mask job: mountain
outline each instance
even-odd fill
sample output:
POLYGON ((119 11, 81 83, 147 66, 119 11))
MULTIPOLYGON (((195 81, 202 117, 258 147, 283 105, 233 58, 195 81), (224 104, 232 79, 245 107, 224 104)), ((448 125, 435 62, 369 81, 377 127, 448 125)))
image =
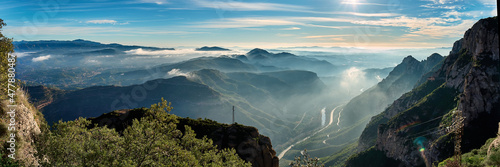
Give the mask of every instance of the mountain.
POLYGON ((194 71, 205 69, 216 69, 225 72, 238 72, 243 71, 248 72, 257 71, 257 68, 249 64, 247 64, 236 59, 225 57, 200 57, 177 63, 161 65, 145 69, 128 71, 129 72, 109 73, 104 73, 97 75, 88 81, 87 82, 93 83, 97 83, 101 85, 105 85, 116 84, 125 85, 138 84, 145 81, 150 80, 161 78, 167 78, 188 73, 194 71))
POLYGON ((148 47, 132 45, 123 45, 114 43, 110 44, 104 44, 97 42, 80 39, 75 39, 77 40, 69 41, 48 40, 34 41, 15 41, 13 42, 16 52, 29 52, 46 50, 50 50, 54 49, 61 50, 65 49, 74 51, 77 50, 95 50, 106 49, 110 48, 123 51, 127 50, 138 49, 140 48, 150 50, 176 50, 173 48, 166 48, 148 47))
POLYGON ((361 120, 365 117, 371 117, 382 111, 392 102, 404 93, 412 89, 420 78, 425 74, 431 71, 433 67, 440 63, 443 58, 441 55, 434 53, 425 60, 419 61, 411 56, 408 56, 390 72, 388 76, 376 85, 365 91, 363 93, 349 101, 343 109, 344 117, 346 121, 339 123, 349 126, 348 120, 361 120))
MULTIPOLYGON (((246 126, 239 124, 223 124, 207 119, 200 119, 182 118, 178 117, 179 122, 178 122, 176 127, 184 133, 185 131, 185 126, 188 126, 196 132, 196 138, 200 139, 206 137, 212 140, 214 145, 220 150, 228 148, 234 148, 239 156, 247 162, 251 162, 254 167, 279 167, 279 160, 272 146, 270 138, 259 133, 258 129, 254 127, 246 126)), ((90 118, 91 121, 98 126, 106 126, 114 129, 120 133, 129 126, 132 125, 133 120, 136 119, 140 120, 146 113, 146 108, 137 108, 139 109, 125 110, 119 110, 104 114, 98 117, 90 118)))
POLYGON ((203 47, 194 49, 197 51, 232 51, 229 49, 223 48, 215 46, 211 47, 205 46, 203 47))
POLYGON ((480 147, 489 139, 497 136, 498 123, 500 121, 500 74, 498 31, 498 21, 497 17, 480 20, 467 31, 462 39, 455 42, 451 51, 437 71, 420 79, 425 82, 402 96, 391 104, 384 112, 372 118, 359 140, 359 144, 369 149, 351 157, 346 166, 357 166, 366 162, 366 157, 384 157, 378 161, 395 162, 400 165, 411 166, 431 166, 453 155, 458 135, 461 139, 460 147, 462 152, 467 152, 480 147))
POLYGON ((242 61, 259 66, 273 66, 279 68, 285 69, 302 70, 311 71, 321 75, 329 75, 336 74, 338 69, 337 67, 327 61, 318 59, 295 55, 290 53, 285 52, 277 53, 271 53, 263 49, 255 48, 247 53, 246 55, 233 55, 232 57, 236 58, 242 61))
MULTIPOLYGON (((321 124, 316 123, 320 114, 303 116, 305 112, 313 110, 320 111, 318 104, 324 105, 324 101, 315 99, 326 87, 315 73, 307 71, 287 71, 260 73, 238 72, 225 73, 214 69, 202 69, 171 78, 151 80, 141 84, 126 86, 97 86, 71 91, 66 91, 61 94, 52 95, 48 93, 40 93, 43 88, 37 87, 30 88, 33 96, 44 101, 35 103, 48 104, 42 109, 48 122, 51 123, 60 119, 71 120, 80 117, 95 117, 106 112, 121 109, 130 109, 140 107, 146 107, 157 102, 162 97, 170 101, 175 108, 174 114, 184 117, 201 118, 209 118, 221 122, 229 122, 231 119, 230 110, 235 105, 236 113, 236 120, 240 123, 257 127, 265 134, 273 138, 276 143, 283 143, 298 132, 291 129, 295 121, 306 118, 297 129, 310 128, 315 128, 321 124), (43 97, 48 94, 52 97, 43 97)), ((235 59, 231 61, 240 61, 235 59)))
MULTIPOLYGON (((14 42, 18 56, 18 72, 17 77, 31 85, 41 85, 52 86, 67 90, 79 89, 91 86, 116 85, 126 86, 136 84, 140 84, 149 80, 165 78, 169 78, 202 69, 214 69, 224 72, 268 72, 290 70, 306 70, 316 72, 320 67, 323 72, 331 73, 334 66, 326 61, 299 56, 288 53, 271 54, 264 50, 260 50, 272 57, 271 62, 263 63, 249 61, 245 55, 206 57, 200 53, 178 53, 172 48, 164 48, 137 46, 132 46, 117 44, 105 44, 84 40, 62 41, 50 40, 52 41, 18 41, 14 42), (183 56, 170 56, 174 54, 183 56)), ((201 47, 198 51, 220 51, 226 49, 218 47, 201 47)), ((256 54, 257 50, 248 54, 256 54)))
POLYGON ((224 56, 214 57, 201 57, 175 63, 165 64, 138 70, 133 70, 125 72, 106 72, 93 76, 85 82, 90 85, 124 85, 139 84, 146 81, 161 78, 166 78, 203 69, 214 69, 223 72, 263 72, 286 71, 294 70, 315 72, 314 68, 322 68, 326 71, 332 72, 335 68, 328 62, 315 59, 298 56, 292 54, 286 53, 273 54, 261 49, 254 49, 246 55, 252 55, 265 54, 271 57, 271 62, 264 64, 250 61, 243 55, 234 55, 231 57, 224 56), (286 68, 283 64, 287 64, 286 68))
POLYGON ((423 61, 419 61, 411 56, 407 56, 403 61, 394 68, 380 69, 368 69, 360 72, 366 76, 371 75, 382 74, 386 71, 392 69, 386 78, 381 81, 352 99, 346 105, 337 104, 336 109, 330 107, 328 114, 333 118, 335 126, 331 126, 320 133, 299 144, 294 145, 290 152, 283 157, 286 159, 293 159, 293 151, 297 155, 300 150, 307 149, 309 153, 313 156, 321 157, 323 163, 329 166, 341 166, 344 161, 352 154, 356 152, 357 144, 357 140, 370 120, 369 118, 383 111, 385 107, 408 90, 411 90, 420 78, 422 76, 431 70, 433 65, 439 64, 443 57, 437 54, 433 54, 423 61))
POLYGON ((70 92, 65 94, 42 109, 48 123, 52 123, 61 119, 64 121, 73 120, 79 117, 96 117, 104 113, 115 110, 150 106, 163 97, 173 103, 178 111, 184 111, 181 113, 175 113, 180 116, 190 116, 194 117, 204 113, 195 112, 196 108, 214 108, 212 106, 217 106, 221 107, 221 95, 217 92, 204 85, 199 84, 195 82, 190 81, 185 77, 176 77, 169 79, 161 79, 149 81, 142 84, 123 87, 115 86, 96 86, 70 92))
POLYGON ((56 88, 51 88, 44 86, 41 85, 37 86, 23 86, 24 91, 28 94, 29 94, 29 102, 34 105, 37 109, 40 109, 46 106, 62 96, 66 93, 66 91, 56 88))

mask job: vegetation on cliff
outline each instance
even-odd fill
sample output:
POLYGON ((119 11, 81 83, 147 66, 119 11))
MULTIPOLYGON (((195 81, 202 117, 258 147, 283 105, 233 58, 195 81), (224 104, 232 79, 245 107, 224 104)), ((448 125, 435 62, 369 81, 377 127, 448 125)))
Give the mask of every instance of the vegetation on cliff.
POLYGON ((193 130, 188 126, 184 127, 184 133, 176 128, 178 121, 177 116, 169 114, 172 108, 163 98, 161 103, 155 104, 146 110, 144 117, 138 119, 134 119, 131 126, 128 126, 121 135, 113 129, 96 126, 89 128, 92 121, 82 118, 72 121, 60 122, 53 125, 52 130, 45 131, 40 137, 37 143, 38 155, 38 159, 47 159, 40 163, 45 166, 156 166, 250 166, 250 164, 239 158, 234 149, 225 149, 219 150, 213 144, 212 140, 207 138, 197 139, 193 130))

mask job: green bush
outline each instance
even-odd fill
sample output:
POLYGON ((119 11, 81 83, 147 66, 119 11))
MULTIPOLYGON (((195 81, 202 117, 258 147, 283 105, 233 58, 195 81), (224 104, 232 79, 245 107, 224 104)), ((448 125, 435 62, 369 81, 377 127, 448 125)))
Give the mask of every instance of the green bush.
POLYGON ((169 111, 173 108, 162 98, 162 102, 151 106, 146 112, 145 116, 139 120, 135 119, 131 126, 127 127, 121 135, 114 130, 106 127, 100 127, 94 126, 89 130, 90 121, 82 118, 73 121, 63 122, 61 121, 53 125, 52 129, 49 133, 43 134, 37 142, 37 147, 39 151, 38 158, 47 160, 42 162, 42 166, 250 166, 252 165, 239 158, 234 149, 228 149, 218 150, 212 143, 212 141, 206 138, 199 139, 195 138, 196 134, 188 125, 184 127, 184 133, 176 129, 177 120, 177 116, 169 114, 165 110, 169 111))

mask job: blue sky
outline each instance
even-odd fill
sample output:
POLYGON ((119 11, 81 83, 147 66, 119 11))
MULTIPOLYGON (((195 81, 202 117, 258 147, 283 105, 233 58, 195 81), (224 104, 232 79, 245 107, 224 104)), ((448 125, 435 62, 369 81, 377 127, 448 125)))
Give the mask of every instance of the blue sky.
POLYGON ((465 31, 479 19, 496 15, 496 0, 307 0, 171 0, 87 0, 83 1, 67 0, 49 0, 21 2, 17 0, 2 0, 0 4, 0 16, 7 24, 2 33, 17 40, 63 40, 84 39, 107 43, 116 43, 166 47, 185 47, 214 46, 250 48, 256 47, 267 48, 320 46, 325 47, 403 48, 450 47, 454 41, 460 39, 465 31))

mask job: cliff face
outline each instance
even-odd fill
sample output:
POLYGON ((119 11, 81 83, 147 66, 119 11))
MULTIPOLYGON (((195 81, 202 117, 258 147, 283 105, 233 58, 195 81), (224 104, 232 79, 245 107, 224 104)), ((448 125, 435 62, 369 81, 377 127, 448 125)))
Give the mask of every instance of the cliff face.
MULTIPOLYGON (((426 60, 419 61, 411 56, 407 56, 399 65, 395 67, 385 79, 376 85, 351 100, 344 108, 343 114, 344 120, 360 120, 367 117, 371 117, 382 111, 390 104, 404 93, 412 89, 419 79, 425 74, 432 71, 433 67, 440 63, 445 58, 437 53, 430 55, 426 60)), ((360 141, 358 145, 358 150, 361 151, 366 149, 374 145, 374 139, 367 139, 363 136, 376 136, 376 126, 371 126, 369 123, 366 128, 371 130, 366 130, 361 134, 360 141)), ((341 122, 344 126, 349 126, 350 122, 345 121, 341 122)), ((374 123, 374 120, 370 121, 374 123)))
MULTIPOLYGON (((38 160, 34 157, 37 152, 34 142, 37 135, 41 133, 41 126, 45 125, 43 117, 35 108, 34 106, 29 103, 26 93, 23 90, 19 89, 16 92, 16 102, 17 106, 13 108, 6 107, 10 104, 6 100, 2 102, 1 107, 3 112, 11 111, 9 109, 15 109, 15 130, 17 131, 7 131, 7 136, 12 132, 16 135, 16 145, 15 158, 19 161, 20 165, 25 166, 39 166, 38 160)), ((0 141, 2 145, 6 146, 5 141, 0 141)), ((5 113, 1 115, 11 115, 5 113)), ((10 119, 4 119, 9 121, 10 119)))
MULTIPOLYGON (((404 93, 412 89, 417 82, 423 75, 427 73, 437 64, 443 60, 442 56, 438 54, 433 54, 426 59, 428 60, 418 61, 413 56, 408 56, 398 65, 392 70, 386 78, 376 85, 354 98, 344 107, 345 119, 342 120, 360 120, 366 117, 371 117, 384 110, 387 106, 389 104, 404 93)), ((350 126, 349 122, 340 122, 345 126, 350 126)))
MULTIPOLYGON (((376 149, 384 151, 387 157, 402 161, 403 165, 414 166, 431 165, 453 155, 454 132, 458 129, 457 116, 461 113, 465 117, 464 130, 461 143, 463 152, 479 147, 489 138, 495 137, 500 117, 500 79, 498 33, 498 22, 496 17, 481 20, 465 33, 464 38, 456 42, 450 54, 444 61, 442 66, 431 77, 422 79, 427 81, 418 87, 407 93, 394 102, 386 111, 371 120, 372 126, 378 126, 376 141, 376 149)), ((375 136, 369 136, 365 141, 369 141, 375 136)))
MULTIPOLYGON (((178 118, 177 128, 182 131, 184 131, 184 125, 190 126, 195 132, 197 138, 202 138, 205 136, 213 140, 213 144, 218 146, 219 149, 230 148, 234 148, 239 156, 247 162, 251 162, 254 167, 279 167, 279 160, 275 152, 272 147, 271 141, 269 137, 261 135, 256 128, 237 124, 227 125, 229 124, 223 124, 210 120, 204 120, 198 119, 196 120, 188 118, 178 118)), ((138 119, 144 116, 145 109, 135 109, 131 110, 122 110, 116 111, 102 115, 96 118, 90 118, 93 124, 98 124, 98 126, 106 126, 110 128, 113 128, 119 132, 122 132, 127 126, 131 125, 133 119, 138 119)))

